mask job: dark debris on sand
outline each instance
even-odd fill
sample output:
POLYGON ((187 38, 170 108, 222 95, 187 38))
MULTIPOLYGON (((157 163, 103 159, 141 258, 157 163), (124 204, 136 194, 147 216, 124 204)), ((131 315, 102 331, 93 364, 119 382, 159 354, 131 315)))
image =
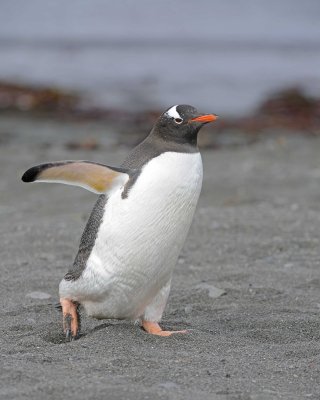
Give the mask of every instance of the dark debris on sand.
MULTIPOLYGON (((81 95, 52 87, 38 87, 0 82, 0 113, 17 112, 31 117, 46 118, 50 117, 60 120, 73 120, 86 122, 91 121, 100 121, 113 126, 119 132, 118 139, 118 145, 134 146, 144 138, 145 132, 149 131, 156 119, 163 110, 130 111, 100 107, 92 107, 84 101, 81 95)), ((273 131, 280 129, 306 135, 320 135, 320 99, 308 95, 298 87, 289 87, 276 92, 262 102, 255 112, 243 117, 236 117, 222 116, 214 125, 206 127, 201 133, 199 143, 202 148, 218 148, 228 146, 248 145, 256 142, 261 136, 268 135, 273 131)), ((67 144, 68 148, 72 149, 80 147, 94 150, 100 145, 91 139, 87 142, 74 140, 67 144)))

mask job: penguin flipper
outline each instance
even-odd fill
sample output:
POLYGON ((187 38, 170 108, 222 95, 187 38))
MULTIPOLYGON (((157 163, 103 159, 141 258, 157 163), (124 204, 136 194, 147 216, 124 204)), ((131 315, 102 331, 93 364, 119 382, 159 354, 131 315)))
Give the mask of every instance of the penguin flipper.
POLYGON ((60 161, 37 165, 27 170, 21 178, 23 182, 53 182, 82 187, 97 194, 104 194, 109 192, 113 189, 124 185, 130 179, 130 171, 127 169, 107 166, 107 165, 86 161, 60 161))

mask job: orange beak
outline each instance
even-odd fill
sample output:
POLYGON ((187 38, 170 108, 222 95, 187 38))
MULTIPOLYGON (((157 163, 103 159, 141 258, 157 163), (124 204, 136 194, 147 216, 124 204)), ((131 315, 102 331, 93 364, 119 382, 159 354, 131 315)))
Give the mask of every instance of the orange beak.
POLYGON ((202 115, 197 117, 190 120, 190 122, 194 122, 207 123, 215 121, 218 117, 218 116, 213 114, 209 114, 207 115, 202 115))

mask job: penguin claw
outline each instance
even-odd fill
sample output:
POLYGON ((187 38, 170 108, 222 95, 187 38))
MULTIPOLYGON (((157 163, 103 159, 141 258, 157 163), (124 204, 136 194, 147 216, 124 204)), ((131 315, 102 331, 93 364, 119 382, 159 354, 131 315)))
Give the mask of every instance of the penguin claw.
POLYGON ((170 336, 174 334, 185 334, 189 331, 185 330, 173 331, 167 331, 161 330, 163 331, 156 332, 152 334, 159 336, 166 337, 170 336))
POLYGON ((71 342, 73 337, 72 332, 71 326, 72 324, 72 318, 71 314, 64 314, 63 319, 63 323, 65 336, 66 342, 71 342))
POLYGON ((60 303, 56 303, 55 302, 54 307, 57 311, 62 312, 62 307, 60 303))
POLYGON ((65 332, 65 336, 66 342, 71 342, 72 340, 72 336, 70 328, 69 330, 68 328, 65 332))

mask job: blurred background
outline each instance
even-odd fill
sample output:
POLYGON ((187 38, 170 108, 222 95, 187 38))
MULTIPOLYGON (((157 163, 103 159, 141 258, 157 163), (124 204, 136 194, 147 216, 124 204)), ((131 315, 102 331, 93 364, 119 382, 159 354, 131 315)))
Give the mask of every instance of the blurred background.
POLYGON ((265 137, 282 137, 290 133, 311 137, 318 136, 320 131, 320 2, 316 0, 301 1, 297 0, 244 0, 234 1, 202 0, 198 2, 183 0, 168 1, 128 0, 119 1, 91 0, 64 1, 22 0, 2 0, 0 18, 0 144, 7 144, 13 140, 49 146, 60 145, 67 150, 104 150, 119 146, 131 148, 146 136, 158 115, 173 104, 191 104, 203 112, 213 112, 220 116, 218 122, 202 130, 199 140, 201 148, 216 149, 253 144, 265 137))
MULTIPOLYGON (((266 97, 283 88, 298 87, 313 95, 318 94, 320 87, 320 2, 316 0, 301 1, 297 0, 246 0, 234 1, 202 0, 196 3, 189 0, 164 0, 160 1, 138 0, 106 1, 102 0, 54 1, 32 0, 26 2, 19 0, 2 0, 0 18, 0 80, 4 82, 55 87, 78 92, 82 98, 82 104, 89 108, 94 106, 131 111, 150 109, 163 109, 173 104, 186 103, 224 115, 238 116, 254 111, 266 97)), ((2 99, 0 106, 4 108, 9 105, 2 99)), ((21 102, 20 107, 29 105, 21 102)))

